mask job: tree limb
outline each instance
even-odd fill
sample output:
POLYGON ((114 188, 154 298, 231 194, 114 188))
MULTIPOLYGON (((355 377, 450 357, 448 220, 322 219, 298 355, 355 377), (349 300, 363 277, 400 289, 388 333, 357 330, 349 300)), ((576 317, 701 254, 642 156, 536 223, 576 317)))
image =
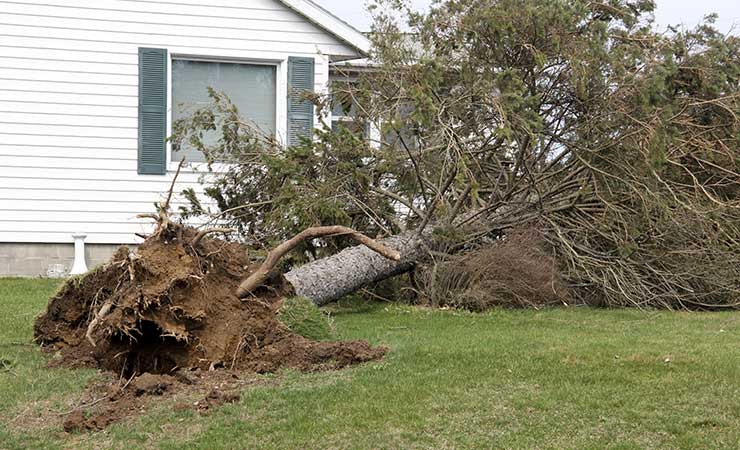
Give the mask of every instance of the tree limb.
POLYGON ((149 213, 137 215, 137 218, 149 218, 153 220, 157 223, 157 229, 153 235, 159 235, 169 227, 170 222, 169 209, 175 185, 181 171, 181 170, 185 163, 185 158, 183 157, 178 166, 170 186, 166 200, 160 204, 159 210, 157 214, 149 213))
POLYGON ((419 236, 423 233, 426 227, 430 223, 433 214, 439 203, 446 192, 447 191, 457 175, 457 168, 455 168, 447 179, 436 197, 434 198, 425 218, 418 229, 419 236))
POLYGON ((237 290, 237 294, 239 298, 245 298, 257 288, 263 284, 277 264, 284 256, 305 240, 321 237, 344 235, 348 235, 357 241, 386 258, 396 261, 401 259, 400 253, 350 228, 342 226, 328 226, 324 227, 316 227, 308 228, 289 240, 284 242, 268 253, 267 257, 263 264, 242 283, 237 290))
POLYGON ((206 235, 215 233, 219 233, 226 234, 236 232, 237 230, 233 228, 211 228, 205 229, 200 231, 195 237, 191 243, 191 247, 195 248, 206 235))
POLYGON ((176 182, 182 168, 186 160, 184 156, 180 162, 178 166, 174 177, 173 178, 168 194, 167 198, 163 205, 162 210, 163 208, 166 212, 169 208, 170 204, 176 182))
POLYGON ((415 206, 414 206, 412 202, 393 192, 388 191, 378 187, 370 187, 371 190, 377 193, 385 196, 397 201, 406 207, 420 218, 420 219, 425 220, 427 215, 425 214, 415 206))

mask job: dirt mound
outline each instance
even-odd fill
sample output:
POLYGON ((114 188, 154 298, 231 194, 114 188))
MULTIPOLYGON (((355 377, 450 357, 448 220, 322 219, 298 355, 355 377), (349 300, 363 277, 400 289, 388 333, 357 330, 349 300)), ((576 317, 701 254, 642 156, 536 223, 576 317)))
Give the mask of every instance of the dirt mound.
MULTIPOLYGON (((237 243, 207 238, 192 246, 196 234, 194 230, 173 225, 145 242, 134 252, 123 246, 107 264, 81 278, 71 279, 50 302, 45 313, 37 319, 34 330, 36 339, 44 350, 57 354, 50 364, 68 367, 94 367, 113 371, 123 379, 135 380, 129 390, 140 395, 159 395, 170 389, 176 379, 154 375, 174 375, 190 370, 212 371, 220 368, 262 373, 289 367, 304 370, 334 369, 382 358, 385 348, 373 348, 366 342, 314 342, 293 333, 277 319, 277 309, 290 289, 280 276, 275 276, 248 299, 240 300, 235 293, 241 280, 257 267, 252 266, 247 248, 237 243)), ((101 424, 79 423, 80 415, 76 412, 70 418, 69 429, 101 428, 101 424)))

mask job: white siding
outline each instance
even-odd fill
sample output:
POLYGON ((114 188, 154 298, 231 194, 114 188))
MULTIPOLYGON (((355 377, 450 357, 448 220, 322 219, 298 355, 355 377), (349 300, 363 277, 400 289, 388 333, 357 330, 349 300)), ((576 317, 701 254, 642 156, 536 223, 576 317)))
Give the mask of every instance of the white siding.
MULTIPOLYGON (((138 79, 138 47, 168 48, 170 54, 274 62, 279 66, 278 111, 279 132, 284 131, 286 83, 285 62, 289 56, 312 56, 316 58, 316 90, 326 91, 329 56, 348 58, 359 56, 355 50, 276 0, 38 0, 0 1, 0 242, 71 242, 71 234, 80 231, 88 234, 87 242, 120 244, 138 242, 133 233, 147 230, 147 223, 135 217, 137 213, 153 211, 153 203, 161 199, 174 174, 175 164, 170 162, 167 176, 137 175, 138 79)), ((202 192, 198 173, 188 169, 181 174, 177 191, 190 187, 202 192)), ((175 208, 184 200, 176 197, 175 208)))

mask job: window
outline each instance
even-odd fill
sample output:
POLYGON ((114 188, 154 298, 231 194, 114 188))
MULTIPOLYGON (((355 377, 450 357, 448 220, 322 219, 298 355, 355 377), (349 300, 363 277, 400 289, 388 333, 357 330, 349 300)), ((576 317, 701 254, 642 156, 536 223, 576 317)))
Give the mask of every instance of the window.
POLYGON ((332 131, 337 132, 341 129, 345 129, 356 135, 369 139, 370 135, 370 127, 368 122, 358 119, 358 107, 351 93, 353 86, 353 81, 337 80, 332 80, 331 88, 332 90, 331 100, 332 104, 332 124, 331 122, 332 131))
POLYGON ((413 110, 413 106, 409 103, 402 103, 396 106, 396 114, 394 118, 388 122, 384 130, 383 140, 383 144, 388 146, 406 150, 418 150, 420 145, 418 139, 419 133, 412 118, 413 110))
MULTIPOLYGON (((277 87, 278 63, 274 65, 247 64, 185 60, 181 58, 173 58, 171 65, 168 49, 139 47, 138 136, 137 172, 142 175, 165 175, 167 171, 167 147, 166 142, 168 105, 172 105, 172 118, 176 120, 209 103, 208 87, 212 87, 227 94, 239 109, 241 115, 269 134, 275 135, 284 133, 286 145, 293 145, 303 139, 312 137, 315 115, 313 103, 303 98, 303 93, 314 89, 315 61, 313 57, 288 56, 284 69, 280 70, 287 82, 286 87, 285 109, 281 106, 280 110, 287 112, 284 123, 277 125, 277 87), (167 69, 172 66, 171 79, 173 86, 169 89, 170 74, 167 69)), ((205 157, 195 149, 185 147, 172 150, 172 159, 177 160, 184 156, 193 162, 204 161, 205 157)), ((211 138, 216 143, 218 136, 215 132, 211 138)))
MULTIPOLYGON (((196 109, 208 105, 210 101, 207 88, 211 87, 226 94, 237 107, 241 116, 252 121, 267 134, 274 135, 276 131, 276 105, 277 95, 276 86, 277 70, 275 65, 265 65, 198 61, 174 59, 172 63, 172 107, 173 121, 188 116, 196 109)), ((172 161, 180 160, 184 155, 189 162, 202 162, 206 157, 196 149, 183 146, 172 151, 172 161)), ((218 137, 214 131, 213 144, 218 137)))

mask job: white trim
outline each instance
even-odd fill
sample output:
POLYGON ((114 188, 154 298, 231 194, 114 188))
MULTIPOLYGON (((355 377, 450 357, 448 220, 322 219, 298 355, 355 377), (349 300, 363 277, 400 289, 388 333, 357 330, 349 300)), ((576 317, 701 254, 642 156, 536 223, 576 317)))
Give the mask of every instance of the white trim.
POLYGON ((276 93, 277 97, 276 104, 276 120, 275 137, 278 142, 287 142, 287 107, 288 87, 288 72, 287 68, 288 60, 287 58, 277 62, 277 71, 276 75, 277 79, 276 88, 276 93))
POLYGON ((363 33, 320 6, 309 0, 279 0, 286 6, 302 15, 311 22, 317 25, 324 30, 357 50, 364 55, 368 55, 371 48, 371 42, 363 33))
POLYGON ((167 139, 165 149, 166 172, 177 169, 171 169, 172 161, 172 146, 169 139, 173 131, 173 119, 172 121, 173 110, 172 97, 173 99, 172 76, 173 61, 174 57, 173 55, 168 49, 167 54, 168 55, 167 62, 167 87, 166 130, 166 137, 167 139))

